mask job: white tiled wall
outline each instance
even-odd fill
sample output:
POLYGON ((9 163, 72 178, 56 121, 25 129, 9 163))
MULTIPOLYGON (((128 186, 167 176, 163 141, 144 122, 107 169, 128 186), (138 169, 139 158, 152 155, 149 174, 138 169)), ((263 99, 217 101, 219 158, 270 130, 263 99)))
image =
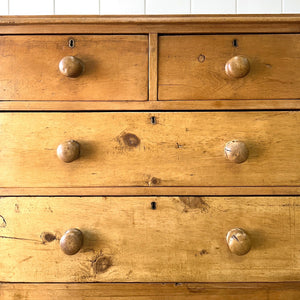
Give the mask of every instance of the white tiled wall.
POLYGON ((230 14, 261 13, 265 14, 272 13, 300 13, 300 0, 0 0, 0 15, 47 15, 58 14, 56 15, 67 14, 71 15, 78 14, 99 14, 104 15, 119 14, 212 14, 230 14))

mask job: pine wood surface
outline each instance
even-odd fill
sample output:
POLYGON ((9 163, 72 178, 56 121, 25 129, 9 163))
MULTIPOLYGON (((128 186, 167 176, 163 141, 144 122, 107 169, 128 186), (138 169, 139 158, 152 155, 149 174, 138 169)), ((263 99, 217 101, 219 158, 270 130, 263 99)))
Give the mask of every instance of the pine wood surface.
POLYGON ((260 32, 264 33, 285 32, 294 33, 299 31, 300 18, 298 14, 271 15, 271 14, 265 15, 180 15, 166 16, 167 15, 146 16, 73 16, 0 16, 0 34, 11 34, 54 33, 87 33, 91 34, 96 33, 200 33, 211 33, 238 32, 243 33, 260 32))
POLYGON ((198 283, 152 284, 145 284, 141 283, 135 284, 112 284, 100 283, 78 284, 0 284, 0 296, 2 300, 11 299, 39 299, 94 299, 109 300, 114 299, 121 300, 185 300, 189 299, 196 300, 238 300, 242 299, 253 300, 287 300, 298 300, 300 296, 300 286, 299 282, 293 283, 286 282, 284 283, 238 283, 240 284, 228 283, 224 284, 198 283))
POLYGON ((299 187, 300 179, 299 112, 287 111, 275 112, 226 112, 116 113, 2 113, 0 117, 1 133, 1 147, 0 182, 2 188, 38 188, 137 187, 213 187, 232 187, 232 195, 235 187, 262 187, 266 186, 299 187), (232 140, 242 140, 249 148, 249 159, 240 165, 225 160, 224 151, 225 143, 232 140), (59 160, 56 154, 56 150, 59 144, 72 139, 80 143, 80 158, 70 163, 65 163, 59 160))
POLYGON ((75 35, 70 36, 66 35, 2 36, 0 38, 0 54, 2 65, 0 72, 0 80, 1 100, 45 100, 49 101, 56 100, 132 100, 148 100, 148 37, 144 35, 75 35), (66 56, 74 56, 82 60, 85 65, 85 71, 77 78, 69 78, 62 75, 58 67, 60 60, 66 56), (68 42, 71 37, 75 42, 74 48, 68 47, 68 42))
POLYGON ((1 222, 0 265, 0 281, 7 282, 195 282, 216 282, 299 281, 299 240, 300 228, 299 223, 300 205, 298 197, 37 197, 3 197, 0 202, 1 222), (229 251, 226 241, 226 235, 229 230, 238 227, 243 228, 250 235, 252 246, 250 252, 243 256, 237 256, 229 251), (59 248, 59 239, 69 228, 77 228, 83 232, 84 243, 80 252, 72 256, 65 255, 59 248))
POLYGON ((213 35, 159 36, 158 100, 172 100, 231 99, 272 99, 299 98, 300 92, 300 82, 299 78, 300 60, 298 54, 300 50, 299 34, 290 34, 262 35, 213 35), (225 75, 225 65, 228 60, 239 55, 246 57, 250 63, 250 72, 245 77, 236 79, 225 75), (232 45, 235 39, 237 46, 232 45))

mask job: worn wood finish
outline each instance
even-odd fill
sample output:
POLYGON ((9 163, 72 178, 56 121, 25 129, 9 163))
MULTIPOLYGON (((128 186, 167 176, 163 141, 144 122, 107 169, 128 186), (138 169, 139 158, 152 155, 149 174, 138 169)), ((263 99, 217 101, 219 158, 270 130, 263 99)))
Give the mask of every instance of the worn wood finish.
MULTIPOLYGON (((159 65, 158 100, 183 100, 220 99, 281 99, 292 98, 299 99, 300 91, 300 59, 298 54, 300 50, 300 40, 298 34, 266 35, 252 35, 199 35, 177 36, 159 36, 159 65), (230 78, 225 71, 225 63, 233 57, 242 55, 250 61, 250 72, 242 78, 230 78)), ((235 74, 239 74, 236 69, 235 74)))
POLYGON ((281 100, 242 100, 203 100, 199 101, 197 100, 191 101, 187 100, 181 101, 103 101, 23 101, 0 101, 0 110, 11 111, 39 111, 43 110, 52 111, 89 111, 93 110, 112 111, 116 111, 120 110, 125 111, 139 110, 146 111, 159 110, 163 111, 186 110, 202 110, 206 111, 211 110, 245 110, 286 109, 300 109, 300 101, 298 100, 287 99, 281 100))
POLYGON ((0 56, 1 60, 0 81, 1 100, 44 100, 48 101, 59 100, 147 100, 148 94, 148 37, 144 35, 105 35, 99 36, 93 35, 54 35, 44 36, 0 36, 0 56), (85 72, 77 78, 69 78, 62 75, 59 70, 59 63, 64 56, 75 56, 85 64, 85 72), (71 37, 75 40, 75 46, 71 49, 67 43, 71 37))
POLYGON ((25 188, 19 187, 0 187, 0 196, 13 196, 34 195, 38 196, 45 195, 43 196, 68 195, 72 196, 81 195, 88 195, 92 196, 103 195, 113 195, 117 196, 130 195, 138 195, 142 196, 147 195, 300 195, 300 186, 266 186, 226 187, 222 186, 204 187, 175 187, 155 186, 135 187, 137 186, 129 187, 116 187, 53 187, 36 188, 26 187, 25 188))
POLYGON ((226 33, 230 32, 237 33, 258 33, 256 32, 267 33, 279 32, 292 33, 299 32, 300 18, 298 14, 282 15, 277 14, 273 15, 268 14, 266 15, 196 15, 152 16, 54 16, 0 16, 0 34, 10 34, 57 33, 61 34, 66 33, 87 33, 91 34, 96 33, 200 33, 226 33))
POLYGON ((300 199, 296 197, 117 197, 23 197, 3 197, 0 202, 1 222, 0 253, 1 259, 0 280, 6 282, 88 282, 92 281, 113 282, 217 282, 293 281, 300 280, 299 264, 300 228, 299 222, 300 210, 300 199), (228 230, 237 227, 245 228, 251 239, 253 248, 246 255, 240 256, 231 253, 227 245, 226 236, 228 230), (66 230, 74 227, 80 229, 84 237, 84 244, 78 253, 72 256, 64 255, 59 246, 59 239, 66 230))
POLYGON ((2 188, 38 188, 124 187, 186 187, 240 187, 262 187, 267 186, 299 187, 300 183, 299 163, 300 145, 300 131, 294 129, 299 128, 300 112, 280 111, 276 112, 224 112, 124 113, 4 113, 0 114, 1 135, 0 139, 1 149, 0 181, 2 188), (227 142, 236 139, 244 142, 249 150, 249 157, 243 164, 235 164, 227 160, 224 155, 224 148, 227 142), (62 142, 72 138, 80 144, 80 158, 68 164, 62 162, 56 155, 57 146, 62 142))
POLYGON ((0 295, 1 299, 52 299, 58 298, 63 299, 69 298, 72 299, 94 299, 109 300, 113 299, 132 300, 190 300, 238 300, 242 299, 253 300, 287 300, 298 300, 300 296, 300 286, 299 282, 287 282, 283 283, 238 283, 240 284, 228 283, 224 284, 220 283, 190 283, 162 284, 158 283, 150 284, 137 283, 133 284, 117 284, 113 283, 109 284, 103 283, 69 284, 0 284, 0 295))

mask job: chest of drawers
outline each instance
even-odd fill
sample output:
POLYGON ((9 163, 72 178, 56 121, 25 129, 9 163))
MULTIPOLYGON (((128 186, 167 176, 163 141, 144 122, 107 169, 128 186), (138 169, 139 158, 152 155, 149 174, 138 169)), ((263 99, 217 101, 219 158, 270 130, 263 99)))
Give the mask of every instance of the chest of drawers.
POLYGON ((0 296, 4 298, 52 298, 156 299, 298 299, 300 295, 299 239, 300 171, 300 68, 299 49, 300 16, 295 15, 281 16, 242 16, 52 17, 1 17, 0 22, 0 96, 0 242, 0 296))

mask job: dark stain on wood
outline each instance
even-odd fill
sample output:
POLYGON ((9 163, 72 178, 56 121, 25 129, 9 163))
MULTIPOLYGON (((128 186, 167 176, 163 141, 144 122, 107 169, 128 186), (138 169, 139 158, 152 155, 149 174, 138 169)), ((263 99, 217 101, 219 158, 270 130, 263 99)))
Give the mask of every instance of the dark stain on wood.
POLYGON ((140 139, 134 134, 131 133, 127 133, 122 136, 122 137, 124 144, 129 147, 137 147, 140 143, 140 139))
POLYGON ((159 178, 153 177, 150 179, 149 185, 156 185, 160 184, 160 180, 161 181, 159 178))
POLYGON ((198 209, 202 212, 200 213, 206 213, 209 211, 210 207, 205 200, 201 197, 196 196, 193 196, 189 197, 179 197, 180 201, 184 204, 185 208, 184 207, 184 212, 188 212, 190 209, 195 210, 193 209, 198 209))
POLYGON ((42 232, 42 234, 40 236, 42 240, 43 243, 48 243, 53 241, 57 239, 56 235, 52 233, 48 232, 42 232))
POLYGON ((209 254, 208 253, 208 251, 206 249, 202 249, 199 253, 201 256, 209 254))
POLYGON ((112 261, 110 257, 106 256, 98 256, 93 260, 92 261, 92 267, 94 271, 95 274, 103 273, 107 271, 112 265, 112 261))

